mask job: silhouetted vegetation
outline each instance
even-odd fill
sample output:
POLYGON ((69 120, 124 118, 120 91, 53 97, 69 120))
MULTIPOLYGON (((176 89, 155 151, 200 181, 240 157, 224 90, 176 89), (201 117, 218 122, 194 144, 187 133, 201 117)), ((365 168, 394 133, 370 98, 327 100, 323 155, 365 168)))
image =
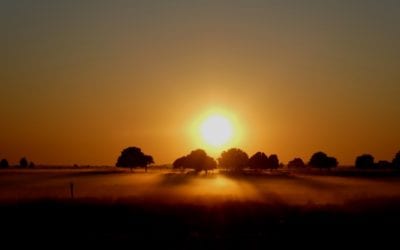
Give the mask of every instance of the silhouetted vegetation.
POLYGON ((6 159, 2 159, 0 162, 0 168, 8 168, 9 166, 9 164, 7 160, 6 159))
POLYGON ((21 159, 19 163, 19 165, 21 168, 25 168, 28 167, 28 160, 24 157, 22 158, 21 159))
POLYGON ((206 173, 210 170, 216 169, 217 165, 216 161, 211 157, 207 155, 205 151, 201 149, 197 149, 197 150, 192 151, 189 155, 181 157, 175 160, 173 164, 174 169, 193 169, 196 173, 200 172, 204 170, 206 173))
POLYGON ((323 152, 316 152, 318 153, 314 153, 311 158, 308 165, 312 167, 323 169, 330 169, 338 166, 338 162, 336 158, 328 156, 328 155, 323 152))
POLYGON ((375 167, 374 158, 372 155, 368 154, 364 154, 357 157, 355 163, 355 167, 361 169, 371 169, 375 167))
POLYGON ((173 168, 176 169, 184 170, 187 164, 186 165, 186 161, 187 157, 185 156, 183 156, 177 159, 173 162, 173 168))
POLYGON ((265 169, 276 169, 280 167, 280 165, 279 160, 277 155, 273 154, 269 157, 264 153, 262 152, 258 152, 249 158, 247 166, 248 164, 248 168, 260 170, 265 169))
POLYGON ((385 160, 381 160, 380 162, 379 160, 377 164, 376 162, 376 167, 379 169, 390 169, 392 166, 391 162, 385 160))
POLYGON ((305 165, 304 161, 300 158, 295 158, 289 162, 288 165, 289 168, 304 168, 305 166, 305 165))
POLYGON ((395 156, 393 160, 392 159, 392 164, 393 168, 398 169, 400 169, 400 150, 395 156))
POLYGON ((280 165, 279 162, 278 156, 275 154, 271 154, 273 155, 270 155, 268 159, 269 161, 270 167, 271 169, 275 169, 279 168, 280 165))
POLYGON ((148 165, 154 163, 153 157, 149 155, 145 155, 141 150, 140 148, 136 147, 128 147, 121 152, 121 154, 118 159, 116 165, 117 167, 130 168, 132 171, 132 168, 145 168, 146 173, 147 171, 148 165))
POLYGON ((265 153, 261 152, 258 152, 249 158, 248 165, 251 169, 258 169, 258 170, 262 169, 266 169, 270 166, 268 157, 265 153))
MULTIPOLYGON (((49 173, 39 172, 34 174, 24 171, 2 171, 3 180, 7 180, 5 174, 22 179, 14 179, 14 183, 1 182, 3 189, 13 190, 16 183, 33 178, 24 186, 18 185, 22 195, 15 201, 0 203, 1 214, 6 214, 2 220, 2 230, 3 241, 15 236, 15 239, 42 239, 43 235, 59 242, 88 241, 99 244, 105 241, 110 242, 134 244, 163 244, 173 243, 180 246, 174 249, 204 248, 210 249, 217 248, 222 249, 230 244, 234 247, 241 246, 246 249, 251 249, 252 243, 258 247, 264 242, 263 250, 269 247, 273 241, 280 246, 289 238, 297 245, 301 242, 310 245, 310 235, 329 242, 335 234, 334 242, 353 240, 365 242, 367 236, 384 239, 395 236, 397 232, 390 227, 400 225, 399 200, 398 191, 392 192, 392 186, 396 191, 400 175, 400 171, 359 171, 353 168, 335 171, 310 170, 311 174, 315 173, 331 177, 336 176, 354 176, 359 179, 332 178, 298 175, 294 172, 281 176, 280 171, 259 173, 252 171, 226 178, 219 176, 200 176, 169 173, 161 175, 155 173, 151 181, 147 182, 149 175, 126 178, 126 173, 117 169, 103 172, 93 171, 80 171, 64 172, 60 175, 53 170, 49 173), (51 197, 41 201, 40 194, 49 187, 60 187, 61 195, 74 197, 73 202, 51 197), (364 192, 369 195, 370 190, 380 190, 380 195, 358 196, 364 192), (114 190, 105 197, 100 187, 114 190), (313 199, 300 198, 310 192, 313 199), (332 200, 324 201, 325 196, 332 196, 332 200), (25 186, 34 188, 25 193, 25 186), (74 186, 69 180, 75 180, 78 185, 74 186), (385 198, 389 190, 392 198, 385 198), (222 196, 218 194, 226 191, 230 191, 222 196), (31 194, 38 195, 26 200, 31 194), (126 190, 141 190, 134 193, 126 190), (83 199, 81 194, 90 195, 83 199), (388 187, 384 182, 392 182, 388 187), (276 192, 289 189, 293 191, 276 192), (36 230, 39 224, 42 230, 36 230), (371 230, 375 226, 380 230, 371 230), (361 200, 353 201, 351 197, 361 200), (103 183, 114 183, 107 186, 103 183), (388 178, 377 180, 372 178, 388 178), (118 173, 118 177, 112 175, 118 173), (397 173, 397 179, 393 178, 397 173)), ((207 154, 202 150, 194 150, 188 155, 177 159, 173 164, 179 168, 186 166, 200 166, 207 161, 207 154)), ((58 192, 48 191, 54 193, 58 198, 58 192)), ((194 167, 195 171, 202 167, 194 167)))
POLYGON ((221 157, 218 159, 219 165, 222 168, 233 171, 241 171, 246 167, 247 167, 249 159, 248 154, 243 151, 241 149, 233 148, 232 148, 227 151, 222 152, 221 157))

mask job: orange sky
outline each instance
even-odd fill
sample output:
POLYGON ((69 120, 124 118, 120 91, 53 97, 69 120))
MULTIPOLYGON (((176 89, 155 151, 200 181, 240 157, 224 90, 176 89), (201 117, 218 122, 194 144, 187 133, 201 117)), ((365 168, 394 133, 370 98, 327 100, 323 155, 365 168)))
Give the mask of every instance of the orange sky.
POLYGON ((233 116, 242 133, 241 140, 234 144, 251 154, 257 151, 277 153, 284 162, 299 156, 307 160, 314 151, 321 150, 337 157, 341 164, 351 164, 359 153, 371 153, 378 159, 391 159, 400 148, 400 62, 400 4, 396 1, 327 1, 322 4, 317 1, 167 1, 97 2, 45 1, 17 3, 7 0, 0 3, 0 21, 4 38, 0 43, 0 158, 8 158, 14 163, 23 156, 42 164, 114 164, 120 151, 126 146, 140 146, 144 152, 154 156, 156 163, 168 163, 200 146, 198 136, 191 128, 194 122, 211 110, 223 110, 233 116))

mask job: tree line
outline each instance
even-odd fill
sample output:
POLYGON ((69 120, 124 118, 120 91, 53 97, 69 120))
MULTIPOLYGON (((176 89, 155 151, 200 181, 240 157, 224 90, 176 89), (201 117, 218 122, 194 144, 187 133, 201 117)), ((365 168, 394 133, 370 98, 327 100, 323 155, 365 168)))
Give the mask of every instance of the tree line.
POLYGON ((400 150, 394 157, 392 161, 383 160, 377 161, 375 161, 375 159, 373 155, 369 154, 364 154, 357 157, 355 161, 355 167, 359 169, 389 169, 393 168, 396 169, 400 169, 400 150))
MULTIPOLYGON (((197 172, 204 170, 206 171, 218 168, 234 172, 240 172, 245 169, 260 170, 270 170, 277 169, 285 165, 280 162, 278 157, 275 153, 268 156, 263 152, 258 152, 249 157, 247 153, 240 149, 236 148, 232 148, 226 151, 223 151, 217 161, 207 155, 205 151, 201 149, 194 150, 189 155, 178 158, 173 163, 173 168, 182 170, 187 169, 191 169, 197 172)), ((307 166, 318 168, 325 168, 329 169, 337 166, 338 162, 336 158, 328 156, 322 152, 316 152, 311 158, 307 166)), ((293 161, 289 162, 289 167, 305 167, 303 160, 299 158, 295 158, 293 161)))
MULTIPOLYGON (((19 165, 16 165, 16 167, 25 168, 31 168, 35 167, 35 165, 33 161, 29 162, 26 157, 22 157, 19 162, 19 165)), ((9 168, 10 166, 9 161, 7 159, 3 158, 0 162, 0 168, 9 168)))
MULTIPOLYGON (((216 160, 207 154, 203 149, 197 149, 192 151, 188 154, 177 158, 172 164, 174 169, 183 171, 187 169, 193 170, 197 172, 205 171, 206 173, 211 170, 218 168, 234 172, 239 172, 245 169, 260 170, 270 170, 277 169, 284 166, 279 160, 278 156, 275 153, 268 156, 263 152, 258 152, 250 157, 246 152, 238 148, 233 148, 222 152, 219 158, 216 160)), ((139 168, 143 168, 147 171, 148 165, 154 163, 153 157, 145 154, 137 147, 130 147, 123 150, 116 163, 116 167, 139 168)), ((313 154, 307 164, 300 158, 295 158, 287 164, 287 168, 306 168, 306 167, 322 169, 329 169, 336 168, 339 163, 335 157, 327 155, 326 153, 320 151, 313 154)), ((383 169, 387 168, 400 169, 400 150, 391 162, 385 161, 374 162, 374 157, 369 154, 364 154, 357 157, 355 161, 355 167, 361 169, 373 169, 371 168, 383 169)))
MULTIPOLYGON (((216 160, 210 156, 202 149, 197 149, 192 151, 187 155, 177 158, 172 164, 174 169, 181 170, 190 169, 199 172, 203 171, 207 172, 219 168, 235 172, 239 172, 245 169, 260 170, 270 170, 277 169, 284 166, 279 160, 278 155, 274 154, 268 156, 263 152, 258 152, 250 157, 246 152, 238 148, 233 148, 222 152, 219 158, 216 160)), ((154 163, 154 158, 150 155, 144 154, 140 148, 136 147, 128 147, 123 150, 117 160, 116 166, 124 168, 144 168, 146 173, 149 165, 154 163)), ((313 154, 307 164, 300 158, 295 158, 287 163, 287 167, 293 169, 299 169, 308 167, 322 169, 329 169, 337 167, 339 163, 335 157, 330 156, 320 151, 313 154)), ((375 157, 370 154, 363 154, 355 158, 355 167, 358 169, 396 169, 400 170, 400 150, 391 161, 375 161, 375 157)), ((32 168, 36 165, 32 162, 29 162, 26 157, 22 157, 17 167, 24 168, 32 168)), ((0 168, 9 168, 10 165, 7 159, 0 160, 0 168)))

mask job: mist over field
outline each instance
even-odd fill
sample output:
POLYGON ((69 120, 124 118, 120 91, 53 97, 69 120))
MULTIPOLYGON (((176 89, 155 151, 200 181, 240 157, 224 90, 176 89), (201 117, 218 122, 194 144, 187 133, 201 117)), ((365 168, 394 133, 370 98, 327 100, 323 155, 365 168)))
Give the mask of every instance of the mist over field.
POLYGON ((216 173, 196 175, 153 170, 148 173, 138 170, 134 172, 111 170, 4 170, 0 176, 0 202, 7 202, 43 199, 69 199, 71 195, 71 182, 73 185, 74 199, 103 199, 111 201, 136 198, 163 203, 173 203, 214 204, 227 201, 249 201, 267 203, 277 203, 297 205, 318 204, 335 204, 339 205, 353 199, 370 199, 400 197, 400 177, 372 178, 312 175, 279 172, 267 173, 263 175, 235 176, 228 176, 216 173))
POLYGON ((142 170, 132 171, 109 168, 104 169, 7 169, 0 172, 0 214, 7 215, 2 218, 0 232, 5 242, 18 246, 26 242, 40 246, 61 242, 67 246, 86 244, 93 246, 108 244, 114 247, 119 245, 144 246, 149 248, 206 249, 264 249, 269 246, 297 246, 320 247, 320 242, 328 242, 332 247, 356 242, 358 246, 376 244, 382 247, 395 244, 397 231, 391 228, 400 224, 400 178, 394 171, 380 177, 377 172, 370 176, 340 176, 340 171, 318 171, 307 173, 280 170, 234 175, 220 173, 198 174, 159 170, 150 170, 146 173, 142 170), (73 199, 71 191, 71 183, 73 188, 73 199))

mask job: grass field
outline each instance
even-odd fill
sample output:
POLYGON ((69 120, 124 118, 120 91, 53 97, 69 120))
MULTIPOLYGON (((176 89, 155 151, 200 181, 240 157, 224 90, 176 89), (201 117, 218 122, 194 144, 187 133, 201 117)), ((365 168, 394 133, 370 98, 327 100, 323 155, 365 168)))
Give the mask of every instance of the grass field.
POLYGON ((196 176, 189 174, 173 173, 165 171, 135 172, 105 169, 5 170, 0 172, 0 206, 3 217, 1 224, 3 239, 13 239, 22 237, 38 243, 44 236, 64 242, 117 243, 125 243, 146 244, 150 246, 165 245, 181 248, 258 248, 270 244, 291 244, 294 240, 300 244, 316 244, 318 239, 338 244, 346 240, 359 244, 378 244, 389 243, 396 240, 397 230, 392 230, 392 226, 400 226, 400 178, 394 175, 373 176, 341 176, 323 173, 322 175, 278 172, 259 175, 251 174, 236 176, 213 174, 196 176), (71 196, 71 183, 73 183, 73 200, 71 196))

